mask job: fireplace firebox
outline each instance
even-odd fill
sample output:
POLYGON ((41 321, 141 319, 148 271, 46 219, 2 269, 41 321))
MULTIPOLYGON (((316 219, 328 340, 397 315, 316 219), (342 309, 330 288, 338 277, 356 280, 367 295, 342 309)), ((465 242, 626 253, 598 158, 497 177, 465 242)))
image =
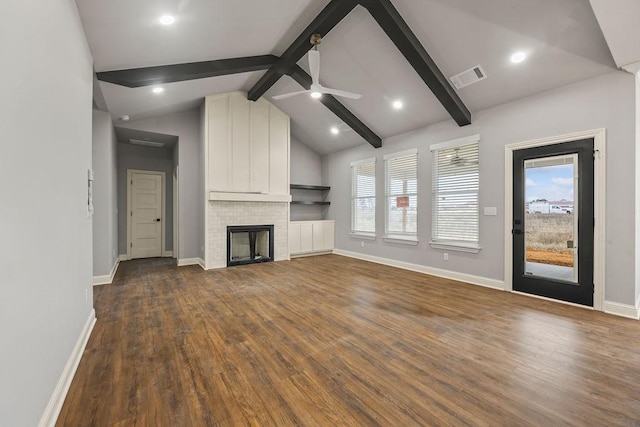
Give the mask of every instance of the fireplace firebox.
POLYGON ((243 265, 247 264, 269 262, 274 260, 274 225, 250 225, 248 226, 227 226, 227 266, 243 265))

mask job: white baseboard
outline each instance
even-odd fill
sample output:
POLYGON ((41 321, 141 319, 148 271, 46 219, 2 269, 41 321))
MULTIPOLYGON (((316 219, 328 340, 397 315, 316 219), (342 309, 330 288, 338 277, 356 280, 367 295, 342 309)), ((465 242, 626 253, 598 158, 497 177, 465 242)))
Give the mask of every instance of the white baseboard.
MULTIPOLYGON (((163 251, 161 256, 164 257, 174 257, 173 255, 173 251, 163 251)), ((120 254, 119 256, 119 260, 122 261, 126 261, 130 260, 129 256, 126 254, 120 254)))
POLYGON ((178 259, 177 262, 177 266, 182 267, 180 266, 199 265, 204 269, 205 269, 205 265, 204 261, 200 258, 189 258, 187 259, 178 259))
POLYGON ((108 275, 98 276, 94 276, 93 279, 93 285, 95 286, 97 285, 110 284, 112 283, 118 268, 119 267, 120 259, 118 258, 113 266, 110 274, 108 275))
POLYGON ((635 306, 608 301, 604 301, 603 307, 603 311, 606 313, 628 318, 636 320, 640 319, 640 297, 636 302, 635 306))
POLYGON ((290 259, 305 257, 320 255, 324 255, 334 253, 334 251, 332 250, 328 250, 324 251, 310 252, 290 254, 290 259))
POLYGON ((333 253, 340 255, 400 268, 421 273, 472 284, 499 290, 504 290, 504 281, 486 278, 478 276, 429 267, 375 256, 337 249, 334 249, 333 253))
POLYGON ((39 423, 39 427, 54 427, 74 376, 96 321, 95 310, 92 309, 80 335, 69 358, 41 419, 39 423))

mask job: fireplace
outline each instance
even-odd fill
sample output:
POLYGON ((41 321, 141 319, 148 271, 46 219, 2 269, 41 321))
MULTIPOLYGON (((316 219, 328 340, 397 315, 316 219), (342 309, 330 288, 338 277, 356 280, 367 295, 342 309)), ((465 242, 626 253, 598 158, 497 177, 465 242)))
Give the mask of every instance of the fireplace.
POLYGON ((250 225, 248 226, 227 226, 227 267, 236 265, 240 265, 256 263, 270 262, 274 260, 274 225, 250 225))

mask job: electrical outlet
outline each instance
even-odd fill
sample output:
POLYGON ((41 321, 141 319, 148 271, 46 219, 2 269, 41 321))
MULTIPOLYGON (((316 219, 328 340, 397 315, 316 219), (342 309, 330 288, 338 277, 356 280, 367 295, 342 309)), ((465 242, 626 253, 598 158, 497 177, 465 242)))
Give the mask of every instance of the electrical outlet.
POLYGON ((364 241, 361 241, 361 247, 364 247, 365 245, 364 241))
POLYGON ((449 260, 449 256, 448 253, 444 253, 443 255, 444 261, 448 261, 449 260))

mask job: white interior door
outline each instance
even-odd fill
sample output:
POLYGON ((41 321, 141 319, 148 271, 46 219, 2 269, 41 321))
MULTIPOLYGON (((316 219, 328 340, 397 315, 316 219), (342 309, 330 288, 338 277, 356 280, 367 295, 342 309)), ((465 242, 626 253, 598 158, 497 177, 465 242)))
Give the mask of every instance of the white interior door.
POLYGON ((131 173, 131 258, 162 257, 162 178, 161 174, 137 173, 131 173))

